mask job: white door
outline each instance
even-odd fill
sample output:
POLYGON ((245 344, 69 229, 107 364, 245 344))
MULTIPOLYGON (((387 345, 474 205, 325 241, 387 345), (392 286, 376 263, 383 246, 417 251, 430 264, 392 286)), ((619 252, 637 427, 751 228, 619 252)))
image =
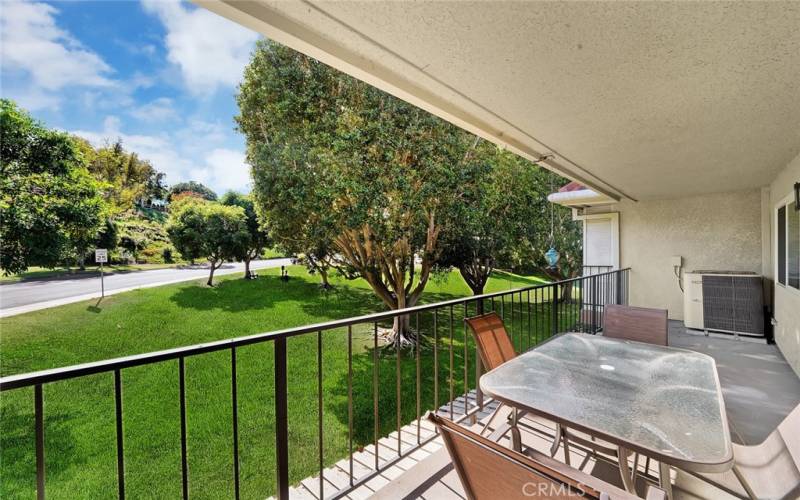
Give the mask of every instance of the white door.
MULTIPOLYGON (((584 276, 606 272, 612 269, 619 269, 619 213, 594 214, 579 217, 583 220, 583 254, 584 276)), ((581 292, 583 298, 585 310, 598 312, 602 310, 602 305, 617 302, 615 282, 613 277, 604 276, 594 281, 588 281, 581 292)), ((598 316, 595 320, 596 324, 600 324, 602 318, 598 316)), ((583 320, 590 322, 591 315, 583 320)))
POLYGON ((610 266, 615 269, 619 267, 619 224, 618 213, 583 215, 583 266, 610 266))

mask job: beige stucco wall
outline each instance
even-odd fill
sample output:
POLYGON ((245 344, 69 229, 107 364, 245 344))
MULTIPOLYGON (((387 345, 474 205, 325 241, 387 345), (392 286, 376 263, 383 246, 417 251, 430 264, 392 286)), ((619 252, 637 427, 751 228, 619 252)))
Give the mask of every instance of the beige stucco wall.
POLYGON ((732 270, 762 272, 762 244, 761 189, 747 191, 688 197, 676 199, 640 202, 624 201, 608 207, 596 207, 591 213, 618 211, 620 215, 620 261, 622 267, 630 267, 630 304, 645 307, 667 308, 671 319, 683 319, 683 296, 673 272, 671 257, 677 255, 683 256, 684 271, 704 269, 732 270))
POLYGON ((772 304, 775 341, 790 365, 800 376, 800 291, 774 284, 775 224, 774 210, 778 203, 792 193, 794 183, 800 181, 800 155, 795 158, 763 189, 644 202, 623 201, 614 205, 587 209, 586 213, 620 212, 620 261, 622 267, 631 267, 630 284, 630 304, 639 306, 667 308, 671 319, 683 319, 683 297, 672 271, 671 257, 678 254, 683 257, 684 271, 699 269, 720 269, 758 272, 766 276, 767 302, 772 304))
MULTIPOLYGON (((774 329, 775 341, 786 359, 798 375, 800 375, 800 292, 775 284, 774 289, 774 329)), ((794 183, 800 181, 800 154, 776 177, 769 187, 770 201, 770 235, 771 247, 774 247, 775 235, 775 219, 773 213, 775 206, 788 195, 792 193, 794 183)), ((770 279, 774 279, 774 249, 770 251, 767 275, 770 279)))

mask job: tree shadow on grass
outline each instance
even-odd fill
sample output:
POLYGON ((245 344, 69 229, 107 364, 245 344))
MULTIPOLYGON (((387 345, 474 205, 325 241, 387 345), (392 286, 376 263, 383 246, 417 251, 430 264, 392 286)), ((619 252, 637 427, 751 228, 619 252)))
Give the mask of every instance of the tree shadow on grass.
MULTIPOLYGON (((0 458, 3 464, 2 483, 0 490, 4 498, 14 498, 22 495, 22 491, 30 492, 35 491, 36 477, 35 443, 33 401, 31 396, 29 405, 21 406, 17 400, 11 406, 6 398, 2 412, 2 431, 0 435, 0 458)), ((76 417, 72 414, 61 412, 55 413, 51 412, 45 415, 44 424, 46 467, 46 474, 52 481, 72 468, 85 466, 86 459, 76 447, 69 423, 76 417)), ((22 394, 13 394, 15 400, 19 395, 26 399, 22 394)), ((5 398, 12 397, 6 394, 5 398)))
MULTIPOLYGON (((374 385, 375 367, 374 347, 353 355, 352 395, 353 417, 353 441, 356 446, 363 446, 373 442, 375 426, 374 411, 375 395, 377 387, 378 431, 380 437, 388 435, 398 427, 398 381, 397 354, 379 346, 377 353, 378 385, 374 385)), ((434 362, 434 351, 431 344, 425 349, 420 349, 419 368, 419 415, 417 411, 417 364, 415 352, 408 350, 402 351, 400 356, 399 385, 400 399, 399 403, 400 427, 424 415, 426 411, 441 405, 450 400, 450 356, 447 329, 442 325, 439 332, 438 359, 438 371, 434 362)), ((326 410, 334 415, 347 429, 349 418, 348 395, 349 376, 345 371, 330 390, 333 396, 326 405, 326 410)), ((456 331, 453 346, 452 384, 454 399, 464 392, 464 362, 463 337, 461 332, 456 331)), ((470 389, 474 387, 474 347, 469 343, 468 366, 470 370, 467 374, 470 389)), ((432 333, 421 329, 424 336, 430 341, 432 333)))
POLYGON ((199 310, 220 310, 229 312, 262 311, 274 309, 277 304, 294 302, 301 311, 307 315, 320 318, 336 319, 367 314, 382 310, 382 306, 376 297, 369 291, 346 286, 341 286, 328 290, 321 289, 317 283, 300 278, 293 278, 286 282, 274 275, 262 275, 256 280, 233 279, 221 281, 214 287, 207 287, 197 283, 179 288, 169 299, 180 307, 199 310))
POLYGON ((263 310, 272 308, 277 302, 299 300, 313 292, 313 285, 301 280, 285 283, 275 276, 267 275, 254 280, 231 279, 218 282, 215 286, 209 287, 196 283, 181 287, 171 296, 170 300, 182 308, 187 308, 199 310, 212 310, 216 309, 233 312, 263 310))

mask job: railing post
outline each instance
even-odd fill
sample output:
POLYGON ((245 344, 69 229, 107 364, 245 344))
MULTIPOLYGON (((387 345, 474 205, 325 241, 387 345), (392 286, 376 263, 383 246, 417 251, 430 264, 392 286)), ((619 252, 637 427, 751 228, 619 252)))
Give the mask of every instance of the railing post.
POLYGON ((559 300, 558 293, 558 284, 554 283, 552 286, 551 297, 552 307, 551 316, 552 330, 551 335, 556 335, 558 332, 558 304, 559 300))
POLYGON ((622 291, 623 285, 621 277, 622 273, 618 269, 613 276, 616 282, 616 293, 615 302, 618 306, 622 304, 622 291))
POLYGON ((591 333, 596 335, 597 331, 597 320, 598 300, 597 279, 596 275, 592 275, 591 294, 591 333))
POLYGON ((285 336, 274 340, 274 363, 276 438, 277 489, 277 498, 281 500, 288 500, 289 496, 288 431, 287 371, 286 342, 285 336))
MULTIPOLYGON (((484 396, 480 387, 480 379, 482 375, 483 369, 479 348, 476 341, 475 358, 475 369, 476 391, 476 403, 478 407, 478 412, 471 417, 471 423, 474 424, 477 420, 477 413, 483 412, 484 406, 484 396)), ((477 302, 476 311, 477 315, 481 315, 484 314, 484 306, 483 299, 479 299, 477 302)))
POLYGON ((45 478, 44 429, 43 400, 42 385, 38 384, 34 386, 35 430, 36 464, 37 492, 37 500, 45 500, 45 478))

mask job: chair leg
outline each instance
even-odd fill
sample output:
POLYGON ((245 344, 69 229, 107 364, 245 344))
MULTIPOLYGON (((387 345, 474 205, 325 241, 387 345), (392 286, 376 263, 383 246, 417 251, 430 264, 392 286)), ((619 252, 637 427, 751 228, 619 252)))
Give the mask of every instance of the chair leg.
POLYGON ((670 471, 670 465, 663 462, 659 462, 659 476, 660 486, 665 492, 667 496, 668 500, 673 500, 673 496, 670 471))
POLYGON ((758 497, 755 494, 749 484, 744 477, 738 467, 738 466, 734 465, 732 470, 737 479, 745 490, 747 494, 751 500, 757 500, 758 497))
POLYGON ((627 449, 620 447, 618 449, 618 461, 620 474, 625 490, 630 493, 635 493, 635 471, 633 474, 629 468, 628 459, 629 453, 627 449))
POLYGON ((520 452, 522 451, 521 440, 521 434, 518 425, 518 417, 517 410, 515 407, 512 411, 512 422, 511 426, 512 442, 512 446, 515 451, 520 452))
POLYGON ((556 426, 554 438, 553 443, 550 450, 550 457, 554 457, 560 445, 562 437, 562 428, 560 423, 557 423, 556 426))
POLYGON ((500 411, 505 405, 501 402, 498 407, 496 409, 492 414, 484 425, 479 435, 483 435, 490 426, 493 421, 500 411))

